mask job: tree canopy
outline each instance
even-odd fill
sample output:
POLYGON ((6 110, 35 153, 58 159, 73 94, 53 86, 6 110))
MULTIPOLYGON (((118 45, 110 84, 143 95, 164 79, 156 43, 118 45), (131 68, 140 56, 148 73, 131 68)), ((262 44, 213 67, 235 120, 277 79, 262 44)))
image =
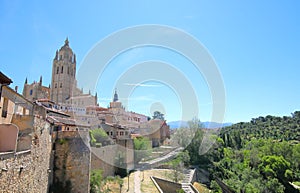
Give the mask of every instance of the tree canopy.
POLYGON ((219 134, 212 135, 216 140, 213 146, 206 154, 202 155, 198 154, 199 145, 202 140, 205 131, 202 129, 197 130, 194 137, 186 148, 190 156, 190 164, 197 165, 210 171, 210 176, 211 182, 210 186, 214 192, 222 192, 214 179, 219 179, 231 189, 237 192, 276 192, 295 193, 300 191, 291 186, 290 182, 294 182, 298 183, 300 179, 300 111, 296 111, 289 116, 278 117, 269 115, 268 116, 255 118, 248 122, 242 122, 221 129, 219 134))

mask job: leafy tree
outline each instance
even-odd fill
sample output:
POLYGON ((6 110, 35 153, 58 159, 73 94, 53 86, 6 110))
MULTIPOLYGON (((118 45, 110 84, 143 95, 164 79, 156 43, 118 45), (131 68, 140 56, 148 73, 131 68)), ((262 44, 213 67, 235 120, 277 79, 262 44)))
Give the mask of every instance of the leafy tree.
POLYGON ((189 166, 190 160, 189 152, 185 150, 186 151, 180 152, 178 155, 178 159, 185 165, 183 166, 187 166, 185 167, 189 166))
POLYGON ((171 138, 173 146, 178 146, 186 148, 191 142, 194 136, 194 135, 190 130, 189 128, 178 128, 180 129, 176 129, 175 133, 171 136, 171 138))
MULTIPOLYGON (((219 135, 211 135, 212 139, 217 140, 211 149, 204 155, 200 155, 198 152, 200 144, 202 143, 205 130, 197 129, 195 131, 194 136, 186 149, 189 153, 190 157, 190 163, 199 165, 200 167, 207 168, 211 173, 211 188, 216 192, 221 192, 217 184, 213 179, 218 178, 231 188, 237 192, 283 192, 288 193, 299 192, 288 183, 291 181, 300 181, 300 128, 300 111, 296 111, 291 116, 277 117, 269 115, 265 117, 254 118, 249 122, 241 122, 228 127, 222 128, 219 135)), ((181 139, 182 143, 185 140, 181 139)))
POLYGON ((108 137, 107 133, 102 129, 101 128, 97 128, 99 129, 90 130, 91 137, 92 135, 94 139, 98 142, 100 142, 107 139, 108 137))
POLYGON ((153 115, 153 119, 155 119, 166 120, 164 118, 164 114, 160 113, 162 112, 156 111, 155 111, 153 115))
POLYGON ((90 140, 91 138, 90 142, 91 146, 101 147, 103 143, 105 144, 109 144, 111 143, 111 139, 109 138, 107 134, 102 128, 98 128, 98 129, 89 130, 90 136, 90 140))
POLYGON ((178 156, 176 159, 174 159, 168 163, 171 167, 173 172, 172 173, 172 178, 174 182, 178 182, 183 179, 183 173, 182 175, 183 169, 183 165, 184 165, 182 161, 178 156))
POLYGON ((263 191, 266 192, 274 192, 283 193, 285 189, 285 187, 277 180, 279 179, 273 178, 268 178, 266 181, 266 183, 263 191))
POLYGON ((151 153, 151 142, 148 138, 142 137, 139 137, 135 138, 133 142, 134 142, 134 146, 135 152, 134 150, 135 162, 137 163, 143 159, 144 158, 148 157, 151 153))
POLYGON ((281 156, 269 155, 271 156, 266 156, 262 157, 262 162, 259 166, 259 170, 267 177, 275 177, 286 181, 286 178, 284 177, 286 172, 290 167, 290 163, 288 162, 281 156))
POLYGON ((103 171, 100 169, 98 170, 94 170, 91 172, 90 181, 90 193, 96 193, 100 191, 100 187, 103 179, 102 176, 103 171))

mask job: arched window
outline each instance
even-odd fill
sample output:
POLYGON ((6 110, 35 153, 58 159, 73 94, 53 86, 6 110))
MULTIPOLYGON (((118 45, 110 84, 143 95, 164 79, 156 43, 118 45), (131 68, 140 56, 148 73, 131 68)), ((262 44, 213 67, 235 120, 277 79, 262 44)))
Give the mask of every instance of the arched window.
POLYGON ((57 67, 57 71, 56 74, 60 73, 59 72, 59 67, 57 67))
POLYGON ((61 68, 61 73, 63 73, 63 65, 61 68))

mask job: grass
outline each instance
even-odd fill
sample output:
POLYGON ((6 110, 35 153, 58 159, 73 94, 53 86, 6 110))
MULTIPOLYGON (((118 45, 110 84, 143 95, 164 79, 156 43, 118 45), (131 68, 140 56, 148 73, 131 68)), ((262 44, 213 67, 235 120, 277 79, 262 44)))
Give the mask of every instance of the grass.
POLYGON ((200 192, 203 193, 209 193, 212 191, 210 190, 204 185, 197 182, 194 182, 193 186, 200 192))
MULTIPOLYGON (((141 181, 141 192, 144 193, 159 193, 157 189, 150 178, 152 176, 172 181, 171 177, 173 173, 173 171, 168 169, 154 169, 150 170, 141 171, 139 175, 139 177, 141 181)), ((128 188, 128 177, 123 178, 123 184, 121 192, 124 193, 134 193, 134 177, 136 172, 134 172, 130 174, 129 179, 129 191, 128 188)), ((119 184, 113 181, 111 182, 107 182, 106 186, 110 188, 110 192, 116 193, 120 192, 120 188, 119 184)), ((206 186, 201 184, 197 182, 193 184, 198 191, 202 193, 209 193, 210 191, 206 186)))
POLYGON ((141 192, 149 193, 156 192, 158 193, 158 191, 156 187, 153 183, 150 177, 153 176, 160 178, 171 180, 167 177, 170 176, 172 172, 171 170, 155 169, 154 170, 150 170, 144 171, 144 175, 142 171, 140 174, 141 174, 140 179, 141 177, 141 192), (143 174, 144 176, 144 181, 143 178, 143 174))

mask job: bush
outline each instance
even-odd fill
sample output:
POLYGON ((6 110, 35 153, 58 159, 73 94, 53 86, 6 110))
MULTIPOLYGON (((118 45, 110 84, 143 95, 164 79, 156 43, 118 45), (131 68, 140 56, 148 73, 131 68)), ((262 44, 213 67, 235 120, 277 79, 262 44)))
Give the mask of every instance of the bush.
POLYGON ((108 139, 108 137, 106 133, 103 129, 100 128, 92 130, 89 131, 90 135, 90 140, 91 138, 90 142, 91 146, 101 147, 102 145, 101 141, 102 142, 108 139))

